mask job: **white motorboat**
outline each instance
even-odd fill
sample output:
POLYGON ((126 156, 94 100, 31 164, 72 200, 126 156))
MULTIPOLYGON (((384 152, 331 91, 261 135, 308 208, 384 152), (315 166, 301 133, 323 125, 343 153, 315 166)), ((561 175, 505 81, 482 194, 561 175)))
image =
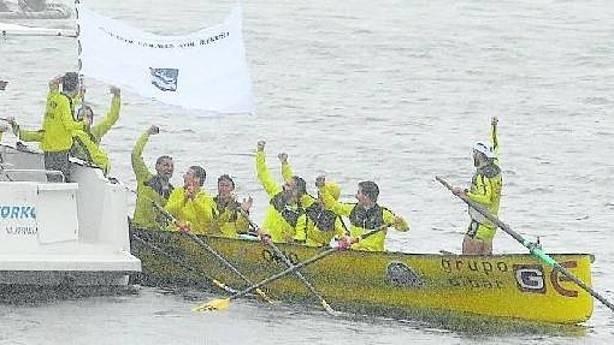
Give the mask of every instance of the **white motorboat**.
POLYGON ((1 166, 0 171, 0 285, 54 285, 69 284, 77 286, 106 286, 127 285, 129 274, 141 271, 141 261, 130 253, 129 232, 127 214, 127 192, 124 186, 105 177, 99 169, 72 162, 71 183, 47 183, 48 174, 60 174, 44 170, 43 154, 6 145, 0 145, 1 166))

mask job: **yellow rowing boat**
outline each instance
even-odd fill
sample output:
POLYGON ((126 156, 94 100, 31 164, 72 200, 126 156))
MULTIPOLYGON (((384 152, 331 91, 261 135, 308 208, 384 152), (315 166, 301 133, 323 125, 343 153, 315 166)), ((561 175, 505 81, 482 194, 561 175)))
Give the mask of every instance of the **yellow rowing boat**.
MULTIPOLYGON (((592 314, 593 303, 590 295, 550 267, 539 262, 529 254, 511 254, 487 256, 478 256, 346 251, 331 255, 302 270, 304 275, 334 308, 371 312, 401 314, 455 313, 552 323, 575 324, 588 320, 592 314)), ((245 288, 245 282, 235 276, 190 238, 179 233, 142 230, 135 230, 133 234, 178 259, 186 265, 236 288, 245 288)), ((203 240, 231 262, 254 282, 262 280, 287 268, 282 260, 268 247, 257 241, 202 236, 203 240)), ((163 281, 181 284, 206 283, 201 276, 180 266, 141 242, 133 242, 132 252, 142 260, 143 270, 150 281, 163 281)), ((289 275, 268 285, 264 289, 269 296, 288 302, 306 303, 315 300, 311 293, 296 276, 289 275)), ((551 254, 554 259, 590 286, 592 256, 588 254, 551 254)), ((279 248, 295 263, 305 260, 318 253, 322 249, 290 244, 278 244, 279 248)))

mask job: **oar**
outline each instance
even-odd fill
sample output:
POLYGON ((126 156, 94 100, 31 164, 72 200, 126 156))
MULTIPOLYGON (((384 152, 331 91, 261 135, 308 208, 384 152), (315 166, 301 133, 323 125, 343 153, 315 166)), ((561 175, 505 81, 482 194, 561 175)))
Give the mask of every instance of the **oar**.
MULTIPOLYGON (((247 283, 253 286, 253 282, 243 274, 232 264, 220 254, 201 239, 197 236, 191 232, 187 232, 181 231, 183 233, 194 241, 211 254, 221 262, 234 273, 247 283)), ((162 207, 152 200, 152 204, 166 217, 174 223, 174 224, 179 226, 180 224, 176 218, 162 207)), ((263 299, 269 303, 274 303, 262 290, 258 289, 254 291, 256 291, 263 299)))
MULTIPOLYGON (((304 261, 292 266, 281 272, 261 281, 260 282, 229 297, 224 299, 215 299, 197 306, 192 310, 197 311, 209 311, 226 309, 230 306, 230 302, 235 299, 239 298, 256 289, 279 279, 302 268, 311 264, 335 252, 340 250, 340 248, 330 248, 304 261)), ((371 236, 385 229, 391 225, 387 224, 376 229, 367 232, 360 236, 358 240, 362 240, 371 236)))
POLYGON ((238 292, 231 287, 221 282, 216 279, 209 276, 200 270, 198 270, 179 259, 173 256, 159 247, 142 238, 135 234, 132 234, 132 238, 138 242, 145 246, 154 252, 159 254, 165 257, 177 265, 183 268, 188 271, 193 272, 203 277, 214 285, 223 290, 227 292, 233 294, 238 292))
MULTIPOLYGON (((614 312, 614 305, 601 295, 558 263, 535 244, 525 239, 519 234, 511 229, 508 225, 504 223, 495 216, 491 214, 488 210, 481 205, 471 200, 464 194, 456 195, 469 206, 477 211, 504 231, 528 249, 530 253, 546 264, 550 266, 555 270, 559 272, 574 282, 578 286, 583 289, 614 312)), ((437 176, 436 179, 438 181, 448 189, 453 192, 453 187, 443 179, 437 176)))
MULTIPOLYGON (((337 315, 337 313, 318 292, 308 280, 304 277, 300 271, 295 271, 294 273, 303 283, 320 302, 320 303, 327 313, 333 315, 337 315)), ((294 265, 290 260, 273 242, 269 240, 268 244, 273 250, 276 256, 280 257, 288 267, 292 267, 294 265)), ((243 209, 239 208, 241 213, 249 223, 254 230, 260 232, 260 229, 258 225, 252 221, 248 214, 243 209)))

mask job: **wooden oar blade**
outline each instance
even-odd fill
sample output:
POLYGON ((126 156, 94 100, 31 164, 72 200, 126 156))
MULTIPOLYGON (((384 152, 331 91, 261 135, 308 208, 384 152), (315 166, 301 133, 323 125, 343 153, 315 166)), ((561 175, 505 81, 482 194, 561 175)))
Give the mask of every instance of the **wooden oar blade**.
POLYGON ((211 301, 204 303, 201 304, 192 309, 195 312, 202 312, 211 311, 224 310, 229 308, 230 304, 230 299, 228 298, 224 298, 226 299, 215 299, 211 301))

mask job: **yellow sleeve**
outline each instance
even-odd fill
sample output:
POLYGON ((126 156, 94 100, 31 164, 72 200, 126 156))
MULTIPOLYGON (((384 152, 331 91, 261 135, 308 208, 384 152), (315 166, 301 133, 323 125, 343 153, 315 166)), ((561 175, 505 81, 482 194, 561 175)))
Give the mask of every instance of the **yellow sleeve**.
POLYGON ((284 180, 286 182, 290 181, 294 175, 294 174, 293 170, 288 162, 286 162, 281 164, 281 173, 284 180))
POLYGON ((347 234, 348 235, 349 235, 349 231, 350 230, 346 231, 346 227, 343 224, 343 222, 341 216, 337 216, 337 217, 335 220, 335 227, 334 232, 336 236, 340 237, 347 234))
POLYGON ((44 132, 43 130, 33 131, 18 129, 19 139, 24 141, 27 142, 38 142, 42 141, 42 139, 44 132))
POLYGON ((296 224, 295 229, 294 241, 302 243, 305 243, 307 235, 307 218, 306 214, 302 214, 298 219, 296 224))
POLYGON ((268 195, 272 197, 282 191, 282 189, 274 180, 271 175, 269 170, 266 165, 265 156, 265 151, 256 151, 256 166, 257 176, 264 188, 268 195))
POLYGON ((395 220, 397 216, 391 211, 387 209, 384 209, 383 214, 383 218, 385 223, 387 224, 391 224, 397 231, 401 231, 404 232, 409 230, 409 226, 407 222, 404 218, 401 217, 402 221, 401 223, 397 224, 395 220))
POLYGON ((213 211, 214 203, 212 197, 208 196, 205 192, 201 191, 194 199, 194 203, 195 207, 200 214, 205 216, 206 219, 210 221, 213 219, 213 211))
POLYGON ((119 115, 121 104, 121 100, 120 96, 116 96, 114 95, 112 99, 111 106, 109 111, 103 119, 103 120, 96 124, 91 128, 91 132, 99 143, 101 139, 119 119, 119 115))
POLYGON ((480 174, 476 179, 477 181, 475 187, 470 190, 472 191, 467 192, 467 196, 473 201, 485 205, 489 205, 492 198, 494 192, 491 182, 490 184, 490 179, 480 174))
POLYGON ((174 189, 169 198, 164 208, 168 212, 174 217, 178 219, 180 210, 185 206, 186 199, 183 187, 174 189))
POLYGON ((145 132, 137 141, 133 150, 131 154, 131 159, 132 167, 136 177, 138 183, 149 180, 153 175, 148 169, 142 157, 143 150, 149 138, 149 132, 145 132))
POLYGON ((340 216, 349 216, 352 210, 355 206, 355 204, 347 203, 343 203, 335 200, 334 197, 327 192, 326 188, 320 187, 319 190, 325 208, 332 211, 336 214, 340 216))
POLYGON ((90 162, 89 162, 102 169, 105 175, 107 174, 110 169, 110 163, 107 154, 101 149, 99 145, 92 141, 88 134, 83 131, 73 131, 72 134, 73 138, 81 144, 85 149, 90 162))

